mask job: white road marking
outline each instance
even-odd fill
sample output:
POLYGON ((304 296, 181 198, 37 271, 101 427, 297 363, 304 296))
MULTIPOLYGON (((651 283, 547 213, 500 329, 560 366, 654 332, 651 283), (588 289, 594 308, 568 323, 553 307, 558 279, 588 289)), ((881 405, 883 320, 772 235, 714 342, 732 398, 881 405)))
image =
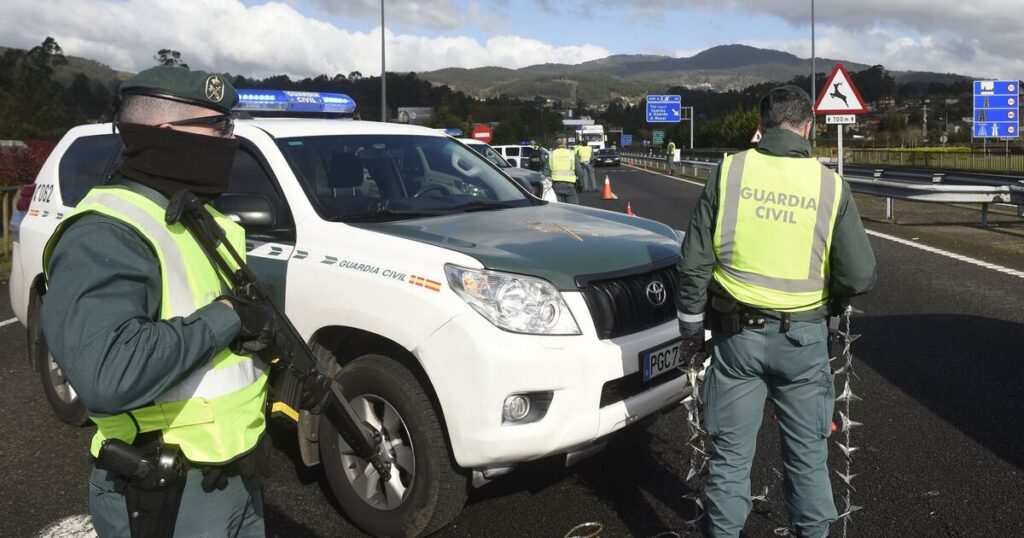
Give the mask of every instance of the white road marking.
POLYGON ((16 318, 11 318, 11 319, 0 321, 0 327, 3 327, 14 323, 18 321, 18 319, 16 318))
POLYGON ((96 538, 97 534, 94 529, 89 515, 77 515, 67 517, 51 525, 39 533, 35 538, 96 538))
POLYGON ((989 269, 1020 278, 1024 278, 1024 272, 1012 269, 955 253, 911 241, 872 230, 866 230, 868 234, 932 253, 974 265, 980 267, 989 269))
POLYGON ((697 182, 679 177, 666 174, 652 170, 639 167, 628 164, 623 165, 639 170, 653 174, 658 175, 676 180, 682 182, 698 186, 700 187, 704 187, 704 183, 697 182))

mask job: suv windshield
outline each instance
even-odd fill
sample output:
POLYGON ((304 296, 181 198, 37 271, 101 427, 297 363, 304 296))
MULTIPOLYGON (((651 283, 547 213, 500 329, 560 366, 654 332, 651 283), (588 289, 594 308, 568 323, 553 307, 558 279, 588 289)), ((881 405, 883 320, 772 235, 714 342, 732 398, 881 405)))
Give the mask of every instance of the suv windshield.
POLYGON ((455 213, 531 205, 530 200, 479 154, 447 137, 411 135, 342 135, 279 139, 278 145, 317 211, 324 219, 335 221, 381 220, 399 220, 455 213))

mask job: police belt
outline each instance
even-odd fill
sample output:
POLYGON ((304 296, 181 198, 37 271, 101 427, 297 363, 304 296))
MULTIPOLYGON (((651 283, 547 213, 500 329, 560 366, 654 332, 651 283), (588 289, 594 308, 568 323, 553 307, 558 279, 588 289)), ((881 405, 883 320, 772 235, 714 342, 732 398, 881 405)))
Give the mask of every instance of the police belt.
POLYGON ((730 295, 716 282, 712 281, 708 291, 709 296, 706 320, 706 328, 712 331, 734 334, 746 329, 759 329, 764 328, 767 318, 780 321, 780 332, 788 332, 791 321, 808 322, 814 322, 823 320, 825 316, 817 309, 801 312, 783 312, 767 309, 756 308, 742 303, 736 300, 730 295))
POLYGON ((110 471, 114 478, 114 489, 124 497, 129 517, 131 538, 172 538, 189 468, 201 469, 203 476, 201 487, 207 492, 225 488, 229 477, 240 476, 248 490, 259 489, 269 474, 269 442, 267 434, 263 434, 253 450, 227 463, 218 465, 192 463, 186 460, 176 446, 164 444, 159 431, 139 433, 131 444, 115 439, 106 440, 94 462, 98 469, 110 471))

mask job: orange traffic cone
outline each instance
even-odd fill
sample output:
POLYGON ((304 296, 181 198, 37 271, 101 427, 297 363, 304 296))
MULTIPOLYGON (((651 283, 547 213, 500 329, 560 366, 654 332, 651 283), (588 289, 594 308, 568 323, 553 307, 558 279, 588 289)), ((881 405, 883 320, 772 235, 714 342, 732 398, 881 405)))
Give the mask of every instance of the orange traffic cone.
POLYGON ((612 192, 611 188, 610 179, 608 175, 606 175, 603 192, 602 199, 605 200, 610 200, 617 199, 617 196, 612 192))
POLYGON ((632 209, 631 210, 631 206, 630 202, 627 202, 626 214, 629 216, 636 216, 632 209))

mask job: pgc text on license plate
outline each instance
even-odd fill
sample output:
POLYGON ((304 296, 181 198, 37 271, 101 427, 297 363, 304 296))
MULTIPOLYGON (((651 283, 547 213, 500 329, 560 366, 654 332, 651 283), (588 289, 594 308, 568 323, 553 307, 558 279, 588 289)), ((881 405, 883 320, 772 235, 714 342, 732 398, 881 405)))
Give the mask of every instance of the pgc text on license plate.
POLYGON ((648 381, 653 378, 669 371, 679 366, 683 360, 680 354, 680 347, 683 339, 679 338, 671 342, 647 351, 641 352, 639 358, 643 381, 648 381))

